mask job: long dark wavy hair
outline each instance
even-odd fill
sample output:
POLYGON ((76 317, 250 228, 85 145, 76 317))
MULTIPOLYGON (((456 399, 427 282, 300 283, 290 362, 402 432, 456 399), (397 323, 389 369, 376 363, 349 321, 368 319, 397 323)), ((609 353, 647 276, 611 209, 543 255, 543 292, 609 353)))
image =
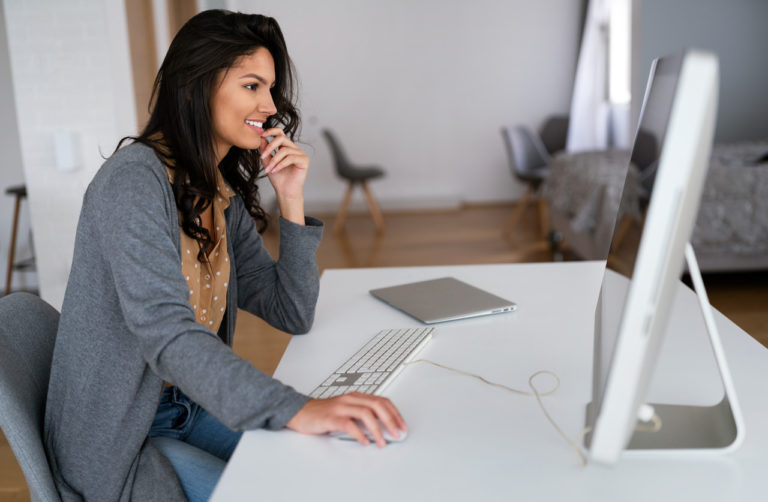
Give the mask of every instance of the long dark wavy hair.
POLYGON ((213 239, 201 224, 200 215, 210 204, 217 190, 217 168, 229 184, 242 198, 248 211, 255 221, 260 232, 266 230, 268 222, 267 214, 261 206, 256 182, 263 167, 257 150, 246 150, 233 146, 225 157, 216 165, 210 101, 215 86, 219 85, 221 72, 233 66, 240 57, 249 55, 261 48, 266 48, 272 55, 275 66, 275 84, 271 91, 277 113, 269 118, 264 128, 282 126, 287 136, 293 139, 300 127, 300 117, 295 105, 296 89, 293 65, 289 57, 282 32, 275 19, 261 15, 237 13, 221 10, 208 10, 194 16, 176 33, 155 79, 149 107, 151 115, 145 128, 139 136, 122 138, 117 148, 128 139, 151 146, 163 162, 174 171, 173 190, 177 206, 181 214, 181 227, 185 233, 198 241, 202 247, 197 257, 202 261, 213 239))

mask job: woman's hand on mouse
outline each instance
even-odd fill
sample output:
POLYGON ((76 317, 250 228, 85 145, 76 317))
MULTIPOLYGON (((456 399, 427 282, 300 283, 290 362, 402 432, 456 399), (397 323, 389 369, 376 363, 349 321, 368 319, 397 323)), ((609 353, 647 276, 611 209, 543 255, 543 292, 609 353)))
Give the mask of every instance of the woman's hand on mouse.
POLYGON ((365 446, 371 442, 355 421, 361 422, 371 433, 376 444, 383 448, 386 444, 380 425, 381 422, 392 437, 398 437, 401 431, 408 430, 405 422, 397 409, 389 399, 382 397, 355 392, 331 398, 325 399, 310 399, 286 425, 290 429, 307 434, 323 434, 332 432, 343 431, 365 446))

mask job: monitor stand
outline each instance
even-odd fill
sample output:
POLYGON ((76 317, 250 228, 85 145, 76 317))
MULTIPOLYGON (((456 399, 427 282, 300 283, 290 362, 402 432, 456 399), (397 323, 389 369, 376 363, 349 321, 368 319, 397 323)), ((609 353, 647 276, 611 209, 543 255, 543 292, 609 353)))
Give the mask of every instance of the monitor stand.
MULTIPOLYGON (((645 427, 635 431, 626 448, 629 451, 659 450, 663 451, 684 450, 693 450, 697 452, 710 449, 722 452, 737 449, 743 439, 744 426, 742 416, 712 311, 692 246, 689 242, 686 246, 685 255, 689 271, 699 303, 724 388, 724 397, 718 404, 711 406, 676 405, 664 404, 649 404, 655 413, 661 420, 661 426, 657 431, 652 431, 645 427)), ((590 403, 587 410, 587 417, 595 417, 594 405, 590 403)))

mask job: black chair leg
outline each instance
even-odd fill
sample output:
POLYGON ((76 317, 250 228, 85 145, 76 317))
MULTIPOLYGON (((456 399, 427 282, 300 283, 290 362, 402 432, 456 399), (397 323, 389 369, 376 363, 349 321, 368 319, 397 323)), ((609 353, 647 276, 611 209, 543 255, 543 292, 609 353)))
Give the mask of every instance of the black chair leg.
POLYGON ((13 218, 11 235, 10 246, 8 253, 8 262, 5 289, 5 295, 9 295, 11 291, 12 277, 14 266, 15 252, 17 236, 20 207, 22 197, 16 193, 15 200, 13 218))

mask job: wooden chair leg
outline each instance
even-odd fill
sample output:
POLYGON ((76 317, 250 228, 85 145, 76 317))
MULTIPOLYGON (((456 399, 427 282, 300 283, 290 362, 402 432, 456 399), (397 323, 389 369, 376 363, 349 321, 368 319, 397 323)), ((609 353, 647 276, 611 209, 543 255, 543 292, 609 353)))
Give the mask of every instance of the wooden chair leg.
POLYGON ((352 195, 354 187, 354 183, 349 181, 346 192, 341 205, 337 214, 334 226, 334 232, 338 233, 343 230, 345 220, 352 195))
POLYGON ((612 269, 620 271, 628 277, 632 275, 633 270, 629 263, 625 260, 621 258, 614 254, 609 254, 607 258, 607 265, 612 269))
POLYGON ((381 211, 372 194, 366 182, 362 182, 362 187, 370 210, 376 226, 378 233, 382 233, 384 229, 384 220, 381 211))
POLYGON ((632 225, 633 221, 632 217, 625 215, 622 219, 616 230, 614 238, 612 244, 614 248, 612 251, 618 250, 621 246, 632 225))
POLYGON ((612 242, 612 247, 610 251, 613 253, 619 252, 618 251, 635 223, 637 220, 639 228, 643 228, 645 216, 643 213, 640 217, 639 221, 634 217, 628 215, 624 215, 621 222, 617 227, 614 238, 612 242))
POLYGON ((537 207, 538 211, 539 221, 540 236, 543 238, 547 238, 550 231, 548 209, 548 201, 542 198, 537 198, 537 207))
POLYGON ((19 215, 21 200, 21 196, 16 195, 15 200, 10 246, 8 254, 8 261, 7 274, 5 288, 5 295, 10 294, 11 290, 13 268, 14 264, 16 243, 17 236, 19 215))
POLYGON ((531 199, 532 193, 530 187, 527 187, 522 200, 518 202, 514 211, 504 229, 504 235, 507 236, 513 232, 522 218, 526 210, 531 199))

